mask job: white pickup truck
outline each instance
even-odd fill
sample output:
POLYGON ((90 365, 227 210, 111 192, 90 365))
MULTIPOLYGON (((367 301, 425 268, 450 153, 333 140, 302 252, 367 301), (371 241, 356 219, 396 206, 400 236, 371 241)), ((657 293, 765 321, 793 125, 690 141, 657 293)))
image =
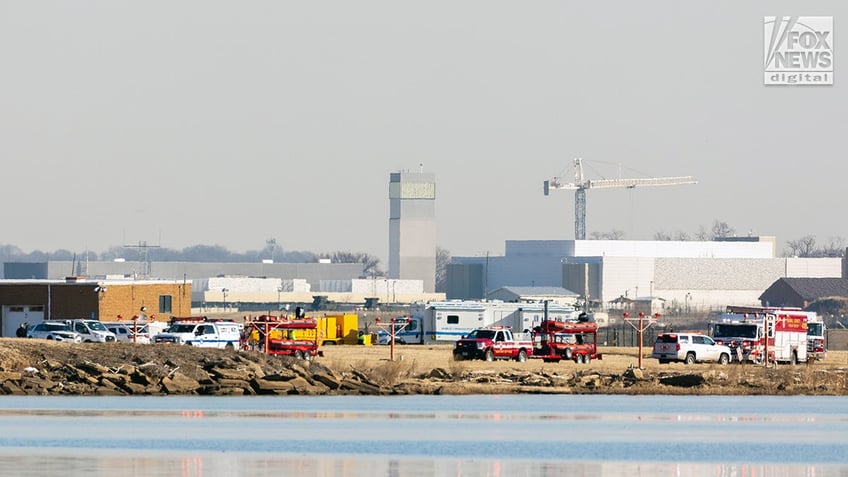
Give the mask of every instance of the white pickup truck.
POLYGON ((454 360, 473 359, 483 359, 487 361, 493 361, 497 359, 512 359, 524 363, 533 351, 533 343, 530 337, 525 333, 513 333, 506 327, 488 327, 474 330, 456 342, 453 354, 454 360))
POLYGON ((161 333, 154 335, 153 343, 160 343, 185 344, 200 347, 228 349, 239 349, 241 333, 237 324, 230 322, 177 322, 161 333))

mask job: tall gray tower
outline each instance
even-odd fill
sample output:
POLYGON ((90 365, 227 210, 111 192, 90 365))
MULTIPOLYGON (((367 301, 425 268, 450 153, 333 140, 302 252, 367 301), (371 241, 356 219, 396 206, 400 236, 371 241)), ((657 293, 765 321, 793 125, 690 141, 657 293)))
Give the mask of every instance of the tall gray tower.
POLYGON ((389 194, 390 204, 389 233, 389 278, 423 280, 424 292, 433 292, 435 287, 436 255, 435 196, 435 183, 434 174, 427 173, 398 172, 390 174, 389 194))

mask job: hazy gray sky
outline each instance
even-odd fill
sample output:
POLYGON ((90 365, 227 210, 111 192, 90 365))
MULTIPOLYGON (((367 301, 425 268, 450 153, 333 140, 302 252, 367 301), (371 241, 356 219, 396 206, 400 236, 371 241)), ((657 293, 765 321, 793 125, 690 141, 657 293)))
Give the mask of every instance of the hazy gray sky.
POLYGON ((845 147, 848 130, 845 76, 848 2, 730 1, 395 1, 104 1, 43 2, 0 0, 0 156, 5 167, 0 195, 0 243, 31 249, 97 250, 142 241, 177 249, 196 244, 221 245, 236 251, 260 249, 271 236, 286 250, 368 252, 387 262, 389 172, 419 168, 436 174, 438 244, 456 256, 503 252, 504 239, 573 239, 573 191, 542 195, 543 179, 572 175, 572 158, 583 157, 590 178, 615 177, 620 163, 622 177, 694 175, 699 185, 637 190, 589 190, 587 232, 621 229, 630 239, 651 239, 657 230, 693 232, 719 218, 743 234, 776 235, 780 244, 812 233, 820 241, 847 236, 845 147), (834 16, 835 84, 831 87, 767 87, 763 85, 763 17, 767 15, 823 15, 834 16))

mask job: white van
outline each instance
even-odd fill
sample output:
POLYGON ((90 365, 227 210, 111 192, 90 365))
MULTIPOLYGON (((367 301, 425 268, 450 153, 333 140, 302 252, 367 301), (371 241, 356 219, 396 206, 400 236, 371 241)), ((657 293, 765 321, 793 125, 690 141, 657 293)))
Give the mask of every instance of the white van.
POLYGON ((176 322, 162 333, 156 334, 153 338, 153 343, 162 343, 185 344, 200 347, 227 349, 239 349, 241 333, 237 324, 232 322, 176 322))
POLYGON ((152 343, 151 336, 161 332, 167 328, 167 324, 163 322, 144 322, 123 321, 119 322, 104 322, 105 327, 117 335, 117 341, 122 342, 132 342, 140 344, 148 344, 152 343))
POLYGON ((116 342, 117 338, 115 334, 106 328, 103 323, 98 320, 81 319, 64 320, 73 331, 79 334, 83 342, 116 342))
POLYGON ((116 341, 121 342, 133 342, 133 334, 131 330, 128 326, 123 323, 116 323, 113 322, 109 323, 103 323, 105 327, 116 335, 116 341))

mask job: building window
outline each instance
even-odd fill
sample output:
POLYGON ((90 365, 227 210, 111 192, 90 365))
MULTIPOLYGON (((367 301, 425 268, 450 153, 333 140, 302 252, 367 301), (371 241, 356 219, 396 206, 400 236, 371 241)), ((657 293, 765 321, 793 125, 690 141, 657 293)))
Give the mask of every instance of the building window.
POLYGON ((160 295, 159 300, 159 314, 169 313, 173 312, 172 311, 172 296, 168 295, 160 295))

